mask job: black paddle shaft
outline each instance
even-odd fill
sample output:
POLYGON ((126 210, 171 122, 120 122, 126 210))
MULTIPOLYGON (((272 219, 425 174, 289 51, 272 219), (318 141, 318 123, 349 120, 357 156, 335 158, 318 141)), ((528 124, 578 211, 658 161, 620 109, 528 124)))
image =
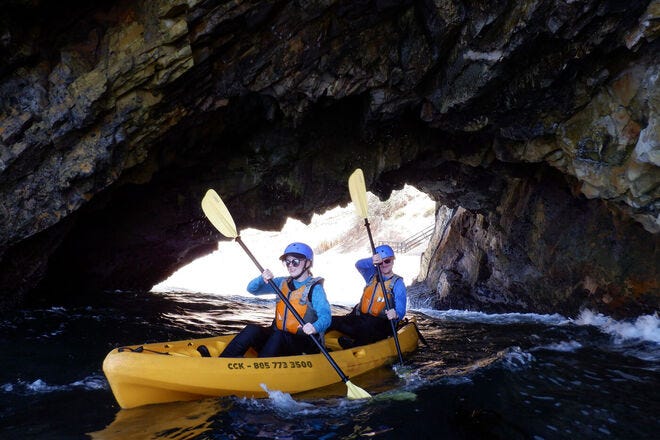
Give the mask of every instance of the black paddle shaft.
MULTIPOLYGON (((324 355, 340 377, 344 383, 350 380, 343 372, 339 366, 329 354, 321 342, 317 338, 312 335, 308 335, 312 339, 319 349, 324 355)), ((271 287, 292 313, 301 326, 306 325, 303 319, 276 284, 271 279, 268 283, 271 287)), ((235 239, 255 264, 261 273, 263 273, 264 269, 257 260, 241 239, 239 235, 235 239)))
MULTIPOLYGON (((386 290, 382 273, 379 265, 376 265, 377 275, 378 279, 386 304, 386 309, 392 309, 393 307, 390 301, 389 296, 386 290)), ((388 319, 390 323, 394 340, 398 355, 400 364, 404 365, 398 337, 398 334, 393 320, 388 319)), ((376 251, 369 223, 367 217, 364 220, 371 246, 373 254, 377 252, 376 251)))

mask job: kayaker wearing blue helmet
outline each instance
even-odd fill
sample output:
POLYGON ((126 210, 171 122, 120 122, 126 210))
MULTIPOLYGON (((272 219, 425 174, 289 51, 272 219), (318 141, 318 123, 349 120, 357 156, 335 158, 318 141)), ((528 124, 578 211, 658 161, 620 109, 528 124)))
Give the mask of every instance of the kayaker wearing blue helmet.
POLYGON ((361 259, 356 262, 355 266, 367 283, 364 288, 361 300, 348 315, 340 316, 333 316, 330 328, 343 333, 347 336, 339 338, 340 345, 344 348, 368 344, 385 338, 392 335, 392 329, 388 321, 393 320, 397 321, 403 318, 406 312, 407 294, 405 283, 402 278, 394 273, 393 269, 395 257, 393 249, 387 245, 376 246, 376 253, 370 258, 361 259), (378 278, 376 266, 380 265, 380 270, 389 299, 394 308, 386 310, 386 303, 378 278))
POLYGON ((294 242, 286 247, 280 259, 289 271, 289 277, 275 277, 268 268, 258 277, 249 282, 247 292, 257 295, 274 293, 268 282, 272 279, 306 323, 302 327, 284 303, 278 296, 275 317, 271 326, 265 327, 254 324, 247 325, 227 346, 220 357, 242 357, 252 347, 257 351, 259 357, 266 357, 296 355, 307 353, 318 353, 319 349, 308 335, 313 335, 323 341, 323 334, 331 323, 330 307, 323 286, 323 278, 313 278, 311 271, 314 256, 311 247, 304 243, 294 242))

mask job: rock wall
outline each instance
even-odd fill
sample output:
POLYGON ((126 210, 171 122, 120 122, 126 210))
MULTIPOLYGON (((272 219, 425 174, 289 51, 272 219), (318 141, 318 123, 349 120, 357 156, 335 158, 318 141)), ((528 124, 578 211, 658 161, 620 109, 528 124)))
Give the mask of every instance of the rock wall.
POLYGON ((586 301, 631 311, 657 307, 657 247, 660 228, 658 97, 658 1, 614 1, 347 1, 305 2, 272 1, 212 2, 198 0, 110 1, 16 1, 6 3, 0 23, 0 290, 4 307, 18 305, 29 296, 45 299, 107 289, 146 289, 195 257, 213 249, 218 236, 202 215, 198 202, 210 186, 222 195, 240 227, 279 228, 287 215, 308 220, 313 212, 348 202, 346 179, 355 167, 364 168, 369 188, 384 198, 405 183, 416 185, 456 212, 449 234, 453 239, 435 250, 427 281, 447 305, 447 295, 477 298, 476 307, 498 304, 531 310, 574 309, 586 301), (544 244, 557 232, 555 210, 569 210, 566 238, 560 255, 544 244), (557 272, 569 274, 557 289, 549 283, 563 280, 557 272))
MULTIPOLYGON (((540 169, 534 174, 523 173, 508 180, 495 209, 483 214, 457 207, 451 210, 443 206, 438 212, 436 229, 423 258, 421 282, 410 288, 412 302, 441 309, 450 308, 477 310, 497 313, 514 311, 519 312, 555 313, 572 316, 585 307, 620 317, 637 315, 658 309, 658 265, 657 242, 648 239, 648 233, 637 223, 612 215, 608 205, 598 200, 587 200, 568 191, 558 173, 540 169)), ((422 184, 426 191, 433 193, 433 182, 422 184)))

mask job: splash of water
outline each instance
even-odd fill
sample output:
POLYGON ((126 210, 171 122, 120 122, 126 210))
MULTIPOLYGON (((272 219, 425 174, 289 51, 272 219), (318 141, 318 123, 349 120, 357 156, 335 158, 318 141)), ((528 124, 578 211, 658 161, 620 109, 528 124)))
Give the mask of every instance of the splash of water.
POLYGON ((564 325, 571 322, 569 319, 559 314, 546 315, 531 313, 513 313, 491 314, 466 310, 443 310, 425 309, 420 311, 427 315, 437 319, 455 322, 476 322, 492 324, 513 324, 536 323, 551 325, 564 325))
POLYGON ((620 343, 631 340, 639 340, 660 343, 660 320, 657 312, 652 315, 645 315, 637 317, 634 321, 630 320, 624 320, 618 321, 610 317, 588 310, 583 310, 575 321, 575 324, 582 325, 589 325, 597 327, 604 333, 612 335, 615 343, 620 343))
POLYGON ((50 384, 41 379, 37 379, 31 382, 22 380, 19 380, 14 383, 6 383, 0 386, 0 391, 7 393, 15 393, 23 395, 46 394, 55 392, 68 391, 74 389, 95 390, 108 388, 106 379, 99 374, 94 374, 69 384, 61 385, 50 384))

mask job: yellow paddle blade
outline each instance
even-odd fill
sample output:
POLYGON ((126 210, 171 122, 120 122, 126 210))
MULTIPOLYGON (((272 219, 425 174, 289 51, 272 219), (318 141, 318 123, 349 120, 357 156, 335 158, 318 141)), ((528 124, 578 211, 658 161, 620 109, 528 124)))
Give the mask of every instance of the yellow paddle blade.
POLYGON ((368 218, 368 209, 366 193, 366 187, 364 177, 362 170, 358 167, 351 175, 348 180, 349 192, 353 203, 358 214, 362 218, 368 218))
POLYGON ((351 400, 372 398, 372 397, 368 392, 361 388, 353 384, 349 381, 345 381, 346 385, 348 389, 347 392, 347 398, 351 400))
POLYGON ((203 198, 202 203, 202 209, 207 217, 213 225, 220 233, 229 238, 234 238, 238 237, 238 233, 232 217, 224 203, 218 194, 213 189, 209 189, 203 198))

